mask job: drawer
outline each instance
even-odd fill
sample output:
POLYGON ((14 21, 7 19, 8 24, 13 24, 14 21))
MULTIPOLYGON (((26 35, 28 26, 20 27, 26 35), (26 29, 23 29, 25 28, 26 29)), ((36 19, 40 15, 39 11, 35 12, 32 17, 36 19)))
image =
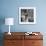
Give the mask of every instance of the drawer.
POLYGON ((15 46, 16 45, 16 41, 12 40, 5 40, 4 42, 4 46, 15 46))
POLYGON ((14 44, 15 46, 16 42, 15 40, 5 40, 4 43, 10 45, 14 44))
POLYGON ((24 42, 24 46, 43 46, 43 41, 41 40, 25 40, 24 42))
POLYGON ((43 40, 33 40, 32 42, 32 46, 43 46, 43 40))
POLYGON ((24 36, 22 35, 18 35, 12 36, 8 35, 10 36, 4 36, 4 39, 8 39, 12 40, 16 39, 14 40, 20 40, 24 39, 24 36))
POLYGON ((4 42, 4 46, 23 46, 23 40, 5 40, 4 42))
POLYGON ((43 40, 43 36, 40 35, 36 36, 38 35, 31 36, 29 35, 25 35, 25 40, 28 39, 26 40, 32 39, 36 39, 34 40, 40 39, 38 40, 43 40))

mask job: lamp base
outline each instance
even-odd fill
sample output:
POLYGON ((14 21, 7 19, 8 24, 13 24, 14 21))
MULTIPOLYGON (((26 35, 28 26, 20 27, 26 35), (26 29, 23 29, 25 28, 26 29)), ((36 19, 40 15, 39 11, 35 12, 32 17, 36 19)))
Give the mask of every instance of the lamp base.
POLYGON ((12 35, 10 34, 12 33, 8 32, 9 35, 12 35))

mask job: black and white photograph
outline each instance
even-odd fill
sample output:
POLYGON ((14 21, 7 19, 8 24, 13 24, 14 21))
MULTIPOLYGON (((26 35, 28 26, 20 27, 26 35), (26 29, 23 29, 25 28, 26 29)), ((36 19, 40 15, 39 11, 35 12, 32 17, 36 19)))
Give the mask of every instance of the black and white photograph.
POLYGON ((20 7, 19 10, 19 23, 22 24, 35 24, 36 22, 36 8, 34 7, 20 7))

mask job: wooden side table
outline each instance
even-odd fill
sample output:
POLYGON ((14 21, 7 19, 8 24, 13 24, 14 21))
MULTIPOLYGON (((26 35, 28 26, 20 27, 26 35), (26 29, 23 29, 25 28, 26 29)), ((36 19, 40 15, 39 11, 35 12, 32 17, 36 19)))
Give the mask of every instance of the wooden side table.
POLYGON ((6 31, 4 34, 4 46, 43 46, 43 35, 39 32, 34 32, 32 33, 37 33, 39 35, 25 35, 26 32, 11 32, 11 35, 8 35, 6 31))

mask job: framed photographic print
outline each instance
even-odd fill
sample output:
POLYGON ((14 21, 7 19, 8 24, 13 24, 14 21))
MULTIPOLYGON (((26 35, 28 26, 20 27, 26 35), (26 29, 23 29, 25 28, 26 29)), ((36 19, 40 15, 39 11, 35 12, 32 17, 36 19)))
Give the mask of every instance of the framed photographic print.
POLYGON ((19 7, 19 24, 36 24, 36 8, 34 7, 19 7))

